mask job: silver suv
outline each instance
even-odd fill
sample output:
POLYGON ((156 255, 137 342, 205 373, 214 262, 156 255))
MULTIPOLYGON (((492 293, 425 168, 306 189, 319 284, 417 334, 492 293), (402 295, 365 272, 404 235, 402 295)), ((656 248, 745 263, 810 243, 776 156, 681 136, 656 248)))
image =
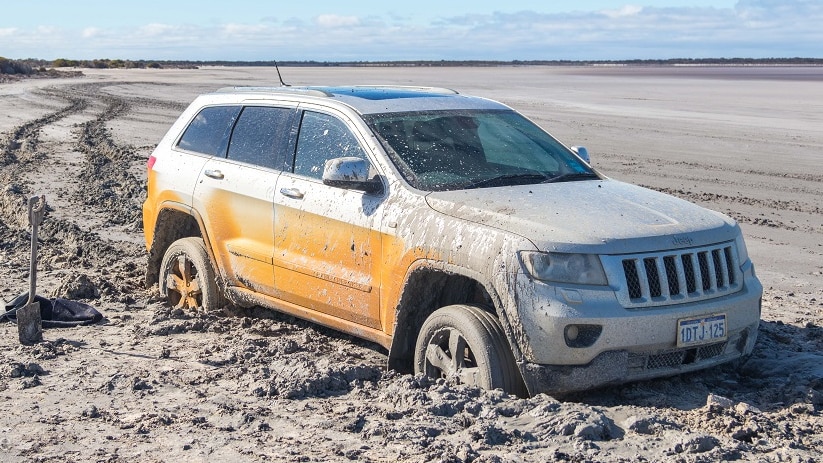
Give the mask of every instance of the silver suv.
POLYGON ((505 104, 435 88, 356 86, 322 87, 227 88, 197 98, 171 128, 148 160, 148 195, 143 210, 148 259, 147 278, 175 307, 212 309, 227 303, 265 306, 379 343, 388 350, 388 367, 518 394, 565 393, 613 383, 692 372, 750 354, 757 335, 762 291, 737 224, 730 218, 676 198, 607 178, 590 166, 584 148, 568 148, 505 104))

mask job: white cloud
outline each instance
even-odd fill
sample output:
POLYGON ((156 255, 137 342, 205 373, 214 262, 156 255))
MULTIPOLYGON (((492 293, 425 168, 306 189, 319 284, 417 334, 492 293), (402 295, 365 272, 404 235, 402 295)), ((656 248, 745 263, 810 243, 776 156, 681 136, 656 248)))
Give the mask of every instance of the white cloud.
POLYGON ((616 18, 632 16, 636 16, 643 11, 643 6, 626 5, 621 8, 617 10, 603 10, 599 12, 611 18, 616 18))
POLYGON ((240 37, 253 36, 259 34, 272 32, 272 27, 268 25, 261 25, 239 24, 234 23, 230 24, 226 24, 220 27, 221 31, 228 36, 235 36, 240 37))
POLYGON ((142 26, 138 29, 138 34, 143 36, 160 37, 165 36, 172 33, 176 33, 180 26, 177 26, 159 23, 153 23, 142 26))
POLYGON ((97 36, 101 34, 102 31, 98 28, 94 27, 87 27, 82 31, 81 36, 84 38, 92 38, 97 36))
POLYGON ((55 34, 59 33, 59 28, 55 27, 56 26, 44 25, 40 25, 42 26, 37 26, 35 30, 36 34, 41 34, 47 36, 55 35, 55 34))
POLYGON ((627 5, 617 10, 543 14, 532 11, 483 14, 477 13, 426 19, 388 14, 362 17, 328 14, 307 18, 285 16, 278 20, 270 16, 258 22, 232 22, 181 25, 156 23, 128 28, 89 27, 85 29, 67 30, 52 27, 0 29, 4 49, 25 57, 89 59, 94 58, 223 60, 258 60, 262 59, 331 61, 342 60, 488 59, 494 60, 619 59, 733 57, 823 57, 819 44, 823 42, 823 3, 819 0, 740 0, 733 8, 661 7, 627 5))
POLYGON ((316 17, 315 20, 317 24, 323 27, 330 28, 351 27, 360 25, 361 22, 359 18, 355 16, 345 16, 330 14, 324 14, 316 17))

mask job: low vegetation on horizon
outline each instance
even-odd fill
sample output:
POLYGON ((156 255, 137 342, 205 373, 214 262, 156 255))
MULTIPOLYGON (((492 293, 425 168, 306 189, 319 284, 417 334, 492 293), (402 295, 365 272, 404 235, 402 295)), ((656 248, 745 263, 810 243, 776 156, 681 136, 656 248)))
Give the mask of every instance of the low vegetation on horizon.
POLYGON ((0 56, 0 74, 27 76, 53 72, 54 68, 127 69, 156 68, 195 68, 201 66, 272 66, 276 64, 284 67, 293 66, 319 67, 328 66, 362 66, 366 67, 417 66, 437 67, 442 66, 497 66, 514 65, 527 66, 531 65, 570 66, 618 65, 627 66, 678 66, 682 65, 709 66, 823 66, 823 58, 710 58, 694 59, 690 58, 615 60, 513 60, 509 61, 489 60, 438 60, 358 61, 235 61, 215 60, 209 61, 187 60, 134 60, 112 59, 76 60, 61 58, 52 61, 39 59, 12 60, 0 56))

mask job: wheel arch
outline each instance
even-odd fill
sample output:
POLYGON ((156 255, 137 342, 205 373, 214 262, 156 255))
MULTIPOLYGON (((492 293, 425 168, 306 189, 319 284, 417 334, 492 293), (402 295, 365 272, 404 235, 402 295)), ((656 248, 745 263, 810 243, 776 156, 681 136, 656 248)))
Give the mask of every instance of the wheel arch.
POLYGON ((145 282, 147 288, 159 282, 160 267, 164 254, 170 245, 179 239, 189 237, 201 237, 205 244, 206 249, 213 266, 215 261, 211 246, 202 219, 197 211, 186 205, 174 202, 166 202, 161 204, 153 232, 152 241, 148 251, 145 282))
POLYGON ((405 373, 412 372, 415 344, 422 325, 433 312, 442 307, 457 304, 472 304, 481 306, 498 318, 506 334, 507 341, 517 359, 519 353, 517 347, 511 341, 508 319, 503 308, 503 301, 490 280, 480 273, 464 267, 421 259, 415 262, 406 273, 403 293, 396 308, 393 335, 388 357, 388 368, 405 373))

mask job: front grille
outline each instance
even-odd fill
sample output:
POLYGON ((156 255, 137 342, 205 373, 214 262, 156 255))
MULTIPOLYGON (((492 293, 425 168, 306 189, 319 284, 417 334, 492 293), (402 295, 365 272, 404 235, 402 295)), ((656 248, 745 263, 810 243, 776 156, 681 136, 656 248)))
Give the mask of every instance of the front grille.
POLYGON ((733 244, 722 244, 708 247, 680 250, 672 252, 615 257, 621 260, 622 274, 620 278, 625 284, 619 295, 625 307, 644 307, 671 304, 712 298, 735 292, 741 289, 741 276, 733 244))
POLYGON ((668 369, 676 369, 683 365, 689 365, 720 356, 725 350, 727 342, 722 342, 704 346, 685 348, 660 352, 653 354, 647 354, 633 353, 629 354, 629 367, 633 372, 638 373, 651 370, 668 369))
POLYGON ((664 368, 673 368, 682 364, 685 356, 685 351, 676 351, 662 354, 651 355, 647 357, 646 362, 645 369, 650 370, 664 368))

